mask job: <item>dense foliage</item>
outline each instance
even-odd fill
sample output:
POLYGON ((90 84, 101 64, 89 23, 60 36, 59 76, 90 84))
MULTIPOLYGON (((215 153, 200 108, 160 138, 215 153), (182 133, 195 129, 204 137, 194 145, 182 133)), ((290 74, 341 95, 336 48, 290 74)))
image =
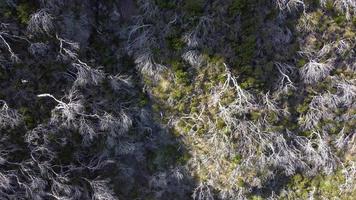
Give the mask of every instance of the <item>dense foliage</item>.
POLYGON ((98 200, 131 199, 192 199, 196 200, 285 199, 353 199, 356 195, 356 64, 355 60, 356 28, 356 2, 352 0, 114 0, 0 0, 0 199, 93 199, 98 200))

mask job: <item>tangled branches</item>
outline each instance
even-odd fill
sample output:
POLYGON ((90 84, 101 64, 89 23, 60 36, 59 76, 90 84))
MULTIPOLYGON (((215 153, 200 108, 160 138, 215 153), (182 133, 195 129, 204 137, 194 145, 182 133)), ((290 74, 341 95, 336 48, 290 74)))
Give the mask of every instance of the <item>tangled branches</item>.
POLYGON ((203 59, 201 55, 200 56, 198 51, 196 51, 190 50, 192 51, 188 51, 182 55, 182 58, 186 61, 192 66, 195 67, 199 67, 203 63, 203 59))
POLYGON ((8 28, 7 27, 7 25, 2 23, 1 22, 0 27, 1 28, 0 31, 0 39, 1 43, 0 44, 3 44, 6 48, 7 50, 10 54, 10 60, 15 63, 18 63, 20 60, 18 56, 14 53, 11 47, 5 38, 7 37, 10 38, 15 37, 11 35, 6 31, 1 30, 4 29, 8 28))
POLYGON ((73 65, 77 70, 77 76, 75 81, 75 85, 82 86, 84 86, 88 84, 98 85, 99 84, 102 82, 105 76, 103 72, 101 70, 95 69, 92 68, 85 63, 81 61, 78 58, 77 63, 73 63, 73 65))
POLYGON ((1 100, 0 101, 0 102, 2 105, 0 109, 0 129, 5 128, 13 128, 21 123, 22 117, 17 111, 10 108, 8 106, 5 101, 1 100))
POLYGON ((156 77, 155 79, 159 77, 160 72, 161 72, 166 68, 164 65, 160 64, 155 61, 151 52, 145 52, 136 56, 135 62, 138 68, 142 74, 148 75, 152 77, 156 77))
POLYGON ((211 190, 209 185, 203 183, 199 183, 201 184, 194 190, 193 195, 194 196, 192 196, 194 200, 214 200, 214 198, 211 190))
MULTIPOLYGON (((353 0, 332 0, 331 3, 333 3, 333 7, 334 5, 336 9, 344 13, 345 13, 347 19, 350 20, 352 16, 356 14, 356 2, 353 0)), ((320 2, 322 6, 327 6, 328 2, 329 3, 331 2, 327 0, 321 0, 320 2)))
POLYGON ((278 85, 276 86, 277 90, 282 92, 286 93, 290 90, 292 90, 296 89, 293 82, 292 81, 290 76, 294 76, 295 74, 295 68, 287 64, 276 63, 277 68, 280 74, 281 74, 279 79, 278 81, 278 85))
POLYGON ((309 84, 313 84, 323 79, 329 75, 331 70, 332 70, 332 66, 330 64, 326 63, 320 63, 316 61, 312 60, 304 66, 300 71, 300 73, 305 83, 309 84))
POLYGON ((305 5, 306 6, 303 0, 275 0, 276 5, 277 5, 280 10, 286 10, 286 8, 289 12, 294 9, 298 9, 299 7, 303 7, 303 9, 305 9, 305 5))
POLYGON ((59 56, 66 59, 67 58, 75 60, 78 56, 77 52, 79 49, 79 44, 75 42, 69 41, 59 37, 60 36, 56 35, 56 38, 59 42, 59 56))
POLYGON ((54 28, 53 21, 52 23, 53 17, 45 10, 41 10, 31 15, 31 19, 29 21, 27 29, 30 33, 35 34, 45 34, 50 36, 54 28))
POLYGON ((214 26, 212 25, 213 21, 211 17, 209 16, 203 16, 198 19, 198 22, 194 29, 184 35, 184 40, 188 47, 189 47, 193 48, 203 44, 204 41, 209 38, 208 35, 210 32, 214 31, 214 26))
POLYGON ((111 189, 107 187, 107 186, 109 182, 108 180, 95 180, 91 181, 87 180, 92 188, 94 193, 93 198, 96 200, 115 200, 117 199, 114 195, 113 191, 109 190, 111 189))
POLYGON ((40 43, 31 43, 30 48, 29 46, 28 50, 30 53, 32 55, 36 57, 42 57, 46 56, 49 50, 49 46, 47 44, 39 42, 40 43))
POLYGON ((52 119, 55 121, 61 121, 63 120, 66 125, 69 126, 75 122, 78 115, 86 115, 82 113, 84 108, 82 103, 80 99, 76 94, 75 92, 71 92, 68 97, 69 101, 70 102, 66 103, 60 100, 56 99, 53 95, 49 94, 41 94, 37 96, 40 97, 47 97, 51 98, 57 102, 58 104, 53 111, 54 115, 52 119))

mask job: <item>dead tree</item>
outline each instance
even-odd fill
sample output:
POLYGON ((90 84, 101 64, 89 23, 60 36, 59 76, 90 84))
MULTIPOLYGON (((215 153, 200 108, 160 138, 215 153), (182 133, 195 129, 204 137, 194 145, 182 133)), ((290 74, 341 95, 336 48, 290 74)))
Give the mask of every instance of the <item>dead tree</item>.
POLYGON ((53 18, 47 11, 42 9, 35 13, 31 15, 31 17, 28 23, 27 31, 34 35, 41 34, 45 34, 49 36, 51 36, 52 32, 54 31, 54 27, 53 22, 52 23, 53 18))

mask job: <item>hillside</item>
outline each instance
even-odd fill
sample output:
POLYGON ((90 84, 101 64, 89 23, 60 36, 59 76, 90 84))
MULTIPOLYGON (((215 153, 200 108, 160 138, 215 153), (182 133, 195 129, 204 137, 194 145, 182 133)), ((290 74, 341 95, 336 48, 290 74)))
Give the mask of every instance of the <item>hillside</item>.
POLYGON ((353 200, 356 195, 356 12, 356 0, 97 0, 0 0, 0 199, 60 200, 172 200, 317 199, 353 200))

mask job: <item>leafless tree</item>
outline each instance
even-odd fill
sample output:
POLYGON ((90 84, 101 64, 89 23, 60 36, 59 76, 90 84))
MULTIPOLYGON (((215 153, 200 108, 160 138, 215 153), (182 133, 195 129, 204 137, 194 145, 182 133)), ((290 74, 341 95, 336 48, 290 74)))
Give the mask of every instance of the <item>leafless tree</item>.
POLYGON ((268 159, 271 165, 276 167, 279 168, 283 169, 284 173, 289 176, 295 174, 296 170, 301 169, 305 169, 307 165, 301 158, 300 152, 299 151, 295 146, 289 145, 287 140, 286 139, 283 135, 274 133, 273 135, 272 133, 272 140, 266 143, 265 145, 267 146, 268 150, 267 152, 271 152, 271 153, 268 157, 268 159))
POLYGON ((90 184, 94 193, 92 199, 95 200, 116 200, 119 198, 116 198, 113 191, 112 192, 108 186, 109 182, 108 180, 96 180, 90 181, 92 180, 87 180, 90 184))
POLYGON ((290 90, 292 90, 296 89, 293 82, 292 81, 290 76, 294 76, 296 71, 295 67, 293 67, 290 65, 286 64, 276 63, 277 68, 280 74, 280 77, 278 81, 277 90, 282 92, 286 93, 290 90))
POLYGON ((290 12, 291 10, 298 9, 300 7, 302 7, 304 10, 306 6, 303 0, 275 0, 276 5, 277 5, 280 10, 286 10, 286 9, 290 12))
POLYGON ((342 172, 343 173, 345 177, 345 181, 343 185, 341 185, 341 188, 340 188, 342 192, 350 192, 355 190, 356 188, 356 178, 355 180, 356 174, 356 164, 354 161, 350 161, 350 163, 347 163, 346 166, 343 167, 342 172))
POLYGON ((110 84, 113 90, 117 91, 121 91, 123 90, 129 93, 132 93, 133 84, 131 78, 131 77, 123 75, 118 74, 114 76, 109 75, 108 77, 110 81, 110 84))
POLYGON ((200 185, 194 190, 193 195, 194 196, 192 196, 194 200, 214 200, 213 194, 210 188, 210 186, 205 183, 200 183, 200 185))
POLYGON ((91 67, 85 63, 78 59, 77 58, 77 62, 73 63, 73 65, 77 70, 77 76, 75 82, 76 85, 80 86, 84 86, 88 84, 97 85, 101 83, 105 77, 104 72, 98 69, 95 69, 91 67))
POLYGON ((50 94, 41 94, 37 96, 40 97, 47 97, 51 98, 58 103, 58 104, 52 112, 53 114, 52 120, 57 121, 61 121, 63 118, 63 120, 67 126, 71 126, 76 120, 77 116, 84 115, 83 112, 84 108, 82 103, 80 99, 77 95, 75 91, 73 91, 67 97, 69 101, 70 102, 66 103, 61 100, 59 100, 52 95, 50 94))
POLYGON ((309 105, 309 109, 307 113, 300 118, 300 123, 303 128, 307 130, 314 129, 312 128, 318 127, 317 126, 321 119, 332 119, 333 115, 331 111, 337 109, 338 106, 340 102, 340 100, 337 95, 332 94, 328 92, 322 95, 314 96, 310 104, 309 105))
POLYGON ((199 53, 198 51, 191 50, 186 52, 182 55, 182 58, 192 66, 195 67, 200 67, 203 62, 203 58, 202 57, 199 53))
POLYGON ((340 40, 337 44, 336 48, 336 52, 341 55, 346 55, 344 54, 352 48, 352 41, 346 40, 347 39, 344 39, 340 40))
POLYGON ((341 103, 345 106, 351 106, 354 104, 356 96, 356 89, 355 80, 351 80, 341 79, 337 80, 337 79, 333 82, 334 84, 338 90, 338 96, 340 100, 341 103))
POLYGON ((119 117, 115 117, 108 113, 106 113, 101 117, 100 122, 100 126, 102 130, 109 131, 109 134, 114 137, 122 135, 127 132, 132 125, 132 121, 130 117, 125 113, 121 113, 119 117))
POLYGON ((161 72, 166 68, 165 66, 156 62, 151 52, 145 52, 142 54, 140 54, 136 56, 135 62, 138 68, 142 74, 144 74, 148 75, 152 77, 159 77, 161 72))
POLYGON ((312 60, 311 61, 301 68, 300 73, 303 80, 306 84, 313 84, 327 77, 330 73, 330 71, 334 68, 328 63, 322 63, 312 60))
POLYGON ((43 9, 31 15, 31 17, 28 23, 28 27, 27 28, 30 33, 35 34, 45 34, 50 36, 53 31, 54 27, 53 22, 52 23, 53 17, 47 12, 48 11, 43 9))
POLYGON ((79 44, 75 42, 70 41, 59 37, 57 33, 56 35, 56 38, 59 42, 59 55, 63 58, 77 59, 78 55, 77 52, 79 49, 79 44))
POLYGON ((79 132, 83 137, 83 144, 85 145, 89 145, 92 140, 99 134, 96 130, 93 123, 89 120, 87 119, 83 116, 82 115, 79 119, 79 132))
POLYGON ((203 16, 199 18, 198 21, 197 25, 190 31, 186 33, 183 37, 184 40, 188 47, 189 47, 193 48, 199 46, 197 45, 202 45, 205 39, 209 38, 208 36, 209 32, 213 31, 214 30, 214 26, 212 25, 213 21, 211 17, 209 16, 203 16))
MULTIPOLYGON (((16 63, 20 62, 20 60, 18 56, 14 53, 11 47, 7 41, 4 37, 5 36, 10 37, 10 35, 4 31, 0 31, 0 39, 2 44, 5 45, 6 48, 10 54, 10 58, 12 62, 16 63)), ((3 26, 3 24, 0 25, 3 26)))

